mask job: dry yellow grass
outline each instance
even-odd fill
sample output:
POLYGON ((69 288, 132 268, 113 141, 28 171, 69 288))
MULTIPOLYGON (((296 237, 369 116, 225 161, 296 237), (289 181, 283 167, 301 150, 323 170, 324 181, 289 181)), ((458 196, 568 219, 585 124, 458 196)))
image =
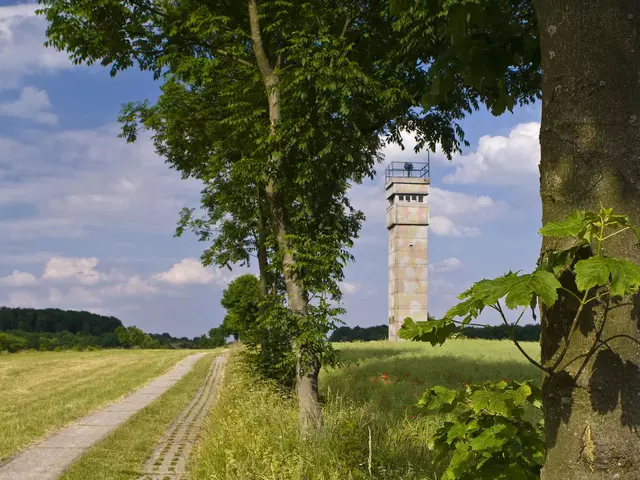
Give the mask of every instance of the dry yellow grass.
POLYGON ((0 355, 0 441, 0 461, 17 452, 52 431, 134 390, 149 380, 164 373, 176 363, 195 351, 183 350, 105 350, 92 352, 30 352, 8 355, 0 355))

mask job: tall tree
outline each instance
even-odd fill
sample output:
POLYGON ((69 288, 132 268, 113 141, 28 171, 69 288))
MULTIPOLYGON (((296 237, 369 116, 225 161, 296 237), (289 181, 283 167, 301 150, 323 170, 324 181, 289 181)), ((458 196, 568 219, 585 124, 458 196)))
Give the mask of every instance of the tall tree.
MULTIPOLYGON (((640 3, 633 0, 462 0, 448 1, 398 0, 394 5, 402 12, 397 27, 408 33, 404 45, 430 66, 431 85, 423 99, 423 106, 469 113, 483 102, 496 115, 522 101, 528 101, 542 93, 540 188, 544 224, 561 220, 575 210, 598 211, 600 204, 630 215, 631 224, 640 224, 640 135, 637 122, 640 115, 640 40, 637 34, 640 20, 640 3)), ((637 400, 640 390, 638 350, 640 342, 640 300, 637 295, 614 301, 599 300, 594 307, 581 312, 574 298, 576 287, 567 277, 558 303, 551 309, 541 308, 542 362, 545 366, 558 363, 560 373, 544 376, 543 391, 548 452, 541 478, 550 480, 569 479, 640 478, 640 449, 636 432, 640 422, 640 411, 637 400), (612 339, 599 344, 597 338, 612 339)), ((616 236, 608 254, 640 264, 637 238, 630 229, 616 236)), ((546 237, 542 243, 541 260, 567 245, 546 237)))
MULTIPOLYGON (((199 106, 180 120, 186 123, 182 140, 172 137, 173 146, 168 150, 160 137, 158 151, 184 175, 208 180, 232 169, 234 182, 244 172, 256 186, 263 187, 275 253, 274 268, 283 276, 289 312, 297 320, 298 388, 303 436, 321 424, 317 383, 325 332, 335 311, 326 302, 340 295, 337 286, 350 243, 362 217, 348 206, 347 191, 350 184, 372 175, 384 134, 397 141, 404 125, 424 134, 420 143, 441 144, 447 152, 456 147, 461 132, 450 124, 457 113, 430 111, 420 113, 408 108, 417 102, 412 96, 424 84, 425 72, 416 68, 412 58, 397 53, 397 34, 392 27, 393 19, 384 0, 247 1, 143 0, 38 0, 46 7, 39 12, 48 18, 48 45, 69 52, 75 63, 110 65, 112 75, 135 65, 164 80, 163 96, 195 102, 199 106), (209 155, 191 155, 194 149, 209 155), (308 303, 316 295, 320 304, 308 303)), ((142 122, 152 130, 170 118, 149 115, 146 106, 134 105, 124 111, 130 118, 128 137, 136 138, 135 113, 143 117, 142 122)))

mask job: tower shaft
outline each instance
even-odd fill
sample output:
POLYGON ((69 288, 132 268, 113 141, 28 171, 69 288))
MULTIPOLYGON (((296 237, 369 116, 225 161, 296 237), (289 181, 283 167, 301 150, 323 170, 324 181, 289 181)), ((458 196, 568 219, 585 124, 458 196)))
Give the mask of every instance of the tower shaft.
POLYGON ((428 270, 428 238, 429 208, 427 202, 430 182, 429 178, 396 177, 391 176, 385 186, 387 199, 389 204, 387 208, 389 294, 389 341, 399 341, 398 332, 405 318, 410 317, 416 321, 427 320, 428 270))

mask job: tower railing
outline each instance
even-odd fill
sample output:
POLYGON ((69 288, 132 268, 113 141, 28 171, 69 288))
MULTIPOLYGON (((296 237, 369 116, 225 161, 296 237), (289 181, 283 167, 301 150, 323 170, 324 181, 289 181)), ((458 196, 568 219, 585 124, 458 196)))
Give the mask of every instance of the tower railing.
POLYGON ((427 162, 392 162, 385 168, 385 183, 389 181, 392 178, 430 178, 430 162, 428 157, 427 162))

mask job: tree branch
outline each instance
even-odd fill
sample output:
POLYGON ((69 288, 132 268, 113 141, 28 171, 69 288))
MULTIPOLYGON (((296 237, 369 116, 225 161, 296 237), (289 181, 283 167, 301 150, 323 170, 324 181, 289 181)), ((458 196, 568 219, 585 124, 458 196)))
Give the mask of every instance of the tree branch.
MULTIPOLYGON (((509 324, 498 300, 494 309, 499 312, 502 318, 503 322, 507 328, 513 342, 518 349, 521 353, 528 361, 539 369, 546 372, 551 375, 554 375, 555 373, 551 368, 545 367, 541 364, 535 360, 525 351, 517 340, 513 329, 509 324)), ((525 309, 522 313, 524 313, 525 309)))
POLYGON ((251 67, 254 67, 254 64, 248 61, 234 56, 225 50, 223 49, 219 49, 219 48, 214 50, 214 52, 233 60, 234 60, 243 65, 251 67))
POLYGON ((248 4, 250 27, 254 53, 261 73, 264 79, 270 77, 273 72, 273 70, 270 64, 264 48, 260 27, 258 12, 257 0, 248 0, 248 4))
POLYGON ((569 332, 566 338, 565 344, 562 351, 560 355, 553 364, 550 368, 554 371, 560 364, 564 358, 567 352, 569 347, 572 334, 576 330, 579 323, 580 314, 584 308, 588 293, 588 291, 586 291, 574 318, 569 332))
POLYGON ((341 32, 340 37, 343 38, 345 37, 346 33, 351 22, 351 18, 349 17, 348 16, 345 20, 345 22, 343 28, 341 32))
POLYGON ((473 326, 484 327, 488 327, 490 326, 485 324, 469 323, 465 324, 461 321, 451 319, 453 320, 450 320, 454 323, 464 326, 473 326))

